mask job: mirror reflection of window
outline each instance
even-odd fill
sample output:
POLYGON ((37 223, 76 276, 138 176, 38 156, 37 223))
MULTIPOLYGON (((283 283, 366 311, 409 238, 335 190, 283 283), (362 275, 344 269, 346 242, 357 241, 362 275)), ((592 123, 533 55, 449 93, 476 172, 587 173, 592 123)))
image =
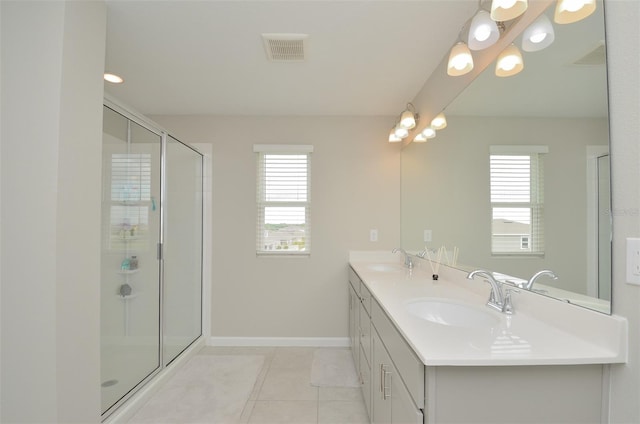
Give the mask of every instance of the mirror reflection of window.
POLYGON ((491 251, 493 255, 544 255, 544 219, 543 172, 543 155, 549 150, 544 146, 490 146, 490 192, 492 224, 491 243, 491 251))

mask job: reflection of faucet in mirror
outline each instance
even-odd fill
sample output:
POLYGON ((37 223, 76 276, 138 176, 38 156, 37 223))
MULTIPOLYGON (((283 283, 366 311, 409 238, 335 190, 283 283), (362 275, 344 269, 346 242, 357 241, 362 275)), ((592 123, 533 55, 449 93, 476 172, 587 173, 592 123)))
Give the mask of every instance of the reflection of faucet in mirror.
MULTIPOLYGON (((484 277, 486 282, 488 282, 491 286, 491 291, 489 299, 486 305, 501 312, 506 312, 504 298, 501 285, 493 276, 490 272, 483 270, 475 270, 468 274, 467 278, 471 280, 477 275, 484 277)), ((509 313, 513 312, 511 304, 509 307, 509 313)))
POLYGON ((527 290, 532 290, 533 285, 539 277, 544 276, 548 276, 554 280, 557 280, 558 278, 554 272, 550 270, 543 270, 534 274, 528 281, 524 286, 523 288, 527 290))
POLYGON ((413 267, 413 263, 410 256, 404 249, 400 248, 393 248, 392 253, 400 252, 404 254, 404 264, 407 268, 412 269, 413 267))

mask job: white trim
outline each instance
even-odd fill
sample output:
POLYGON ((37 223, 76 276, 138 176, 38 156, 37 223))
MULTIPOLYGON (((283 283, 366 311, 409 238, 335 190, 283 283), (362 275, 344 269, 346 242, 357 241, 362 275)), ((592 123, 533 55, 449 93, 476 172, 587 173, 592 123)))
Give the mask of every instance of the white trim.
POLYGON ((271 347, 275 346, 298 347, 350 347, 350 339, 347 337, 320 337, 316 338, 310 337, 210 337, 207 342, 207 346, 230 347, 263 346, 267 346, 271 347))
POLYGON ((313 145, 283 144, 278 145, 266 144, 253 144, 253 151, 257 153, 267 152, 268 153, 276 153, 280 152, 295 153, 312 153, 314 149, 313 145))
POLYGON ((213 203, 212 190, 213 160, 212 156, 213 146, 209 143, 194 143, 193 145, 197 150, 203 154, 203 233, 202 294, 202 335, 207 341, 211 334, 211 292, 213 247, 212 243, 213 211, 212 207, 213 203))
POLYGON ((490 154, 502 155, 523 154, 530 154, 532 153, 545 154, 549 152, 549 147, 545 145, 490 145, 490 154))
POLYGON ((598 198, 597 191, 598 185, 597 162, 598 156, 609 155, 609 149, 608 145, 589 145, 586 149, 586 212, 587 230, 586 228, 587 250, 586 270, 587 296, 598 297, 598 198))

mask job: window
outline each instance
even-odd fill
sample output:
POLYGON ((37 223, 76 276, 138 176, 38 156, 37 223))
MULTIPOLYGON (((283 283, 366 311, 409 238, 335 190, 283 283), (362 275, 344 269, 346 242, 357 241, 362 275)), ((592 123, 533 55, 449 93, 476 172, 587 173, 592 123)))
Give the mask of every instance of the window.
POLYGON ((492 215, 491 254, 504 255, 544 255, 544 230, 543 173, 543 155, 549 151, 546 146, 491 146, 490 153, 490 190, 492 215))
POLYGON ((310 158, 314 146, 302 145, 254 145, 254 150, 257 154, 257 209, 256 250, 257 254, 304 255, 310 255, 310 158))

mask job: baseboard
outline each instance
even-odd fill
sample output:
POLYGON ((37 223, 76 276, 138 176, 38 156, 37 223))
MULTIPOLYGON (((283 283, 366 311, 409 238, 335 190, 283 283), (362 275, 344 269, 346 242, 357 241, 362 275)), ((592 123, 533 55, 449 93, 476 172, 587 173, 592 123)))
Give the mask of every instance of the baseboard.
POLYGON ((297 347, 350 347, 350 339, 347 337, 258 337, 210 337, 207 342, 207 346, 217 346, 221 347, 236 346, 241 347, 274 346, 278 347, 282 346, 297 347))

